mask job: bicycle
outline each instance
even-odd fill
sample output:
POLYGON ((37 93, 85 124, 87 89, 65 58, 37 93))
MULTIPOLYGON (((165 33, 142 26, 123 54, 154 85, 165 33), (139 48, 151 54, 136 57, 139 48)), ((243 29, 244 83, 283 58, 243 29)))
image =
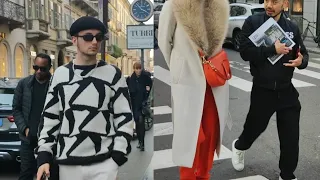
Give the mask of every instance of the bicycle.
POLYGON ((304 41, 307 36, 308 32, 308 30, 311 34, 313 38, 314 42, 318 44, 319 47, 320 45, 320 36, 315 36, 311 30, 311 28, 316 29, 316 27, 315 27, 311 24, 316 24, 316 22, 311 22, 308 20, 302 17, 302 19, 308 22, 307 26, 303 33, 302 34, 302 40, 304 41))

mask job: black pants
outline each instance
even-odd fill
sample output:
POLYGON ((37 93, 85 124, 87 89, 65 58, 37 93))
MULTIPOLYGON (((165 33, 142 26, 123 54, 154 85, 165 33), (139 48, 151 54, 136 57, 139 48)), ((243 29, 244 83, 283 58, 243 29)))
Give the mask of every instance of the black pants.
POLYGON ((136 126, 136 129, 138 141, 139 141, 141 146, 144 146, 145 132, 145 123, 144 118, 141 112, 137 112, 135 113, 134 114, 134 118, 136 126))
MULTIPOLYGON (((37 140, 34 138, 30 138, 30 142, 21 141, 20 154, 21 161, 20 172, 19 180, 34 180, 34 178, 37 172, 37 162, 34 155, 34 149, 36 148, 37 144, 37 140)), ((59 180, 58 165, 55 163, 54 163, 50 165, 50 176, 49 180, 59 180)))
POLYGON ((276 91, 270 90, 255 86, 253 86, 251 94, 251 101, 249 112, 247 116, 243 131, 235 145, 236 149, 243 150, 249 149, 253 143, 266 128, 272 115, 276 112, 278 133, 280 142, 280 156, 279 167, 281 171, 280 175, 284 180, 291 179, 295 179, 294 172, 297 166, 299 153, 299 126, 301 106, 298 99, 299 95, 296 89, 292 85, 285 89, 276 91))

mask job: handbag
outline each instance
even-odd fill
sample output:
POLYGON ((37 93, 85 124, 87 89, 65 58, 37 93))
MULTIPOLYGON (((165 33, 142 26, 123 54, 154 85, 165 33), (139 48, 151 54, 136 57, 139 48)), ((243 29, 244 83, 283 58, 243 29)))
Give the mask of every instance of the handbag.
POLYGON ((228 80, 232 78, 230 64, 228 59, 227 54, 224 50, 222 50, 216 55, 214 57, 208 58, 205 56, 202 50, 199 50, 199 55, 200 55, 206 80, 208 84, 212 87, 216 87, 223 86, 226 82, 228 80))

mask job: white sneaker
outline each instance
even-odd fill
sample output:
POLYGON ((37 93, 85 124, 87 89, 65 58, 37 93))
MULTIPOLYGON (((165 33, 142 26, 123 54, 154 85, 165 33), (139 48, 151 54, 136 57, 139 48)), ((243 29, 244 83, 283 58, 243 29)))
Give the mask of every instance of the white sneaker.
POLYGON ((245 151, 242 151, 235 148, 235 144, 238 139, 237 139, 233 141, 232 146, 232 164, 235 170, 240 171, 242 171, 244 168, 244 157, 245 151))
MULTIPOLYGON (((280 177, 282 176, 279 176, 279 180, 284 180, 280 177)), ((291 180, 297 180, 297 178, 293 179, 291 180)))

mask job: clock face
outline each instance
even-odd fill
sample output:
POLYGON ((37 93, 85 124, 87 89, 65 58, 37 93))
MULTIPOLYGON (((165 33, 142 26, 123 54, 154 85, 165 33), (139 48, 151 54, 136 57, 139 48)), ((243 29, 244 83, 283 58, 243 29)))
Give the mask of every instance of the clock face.
POLYGON ((132 14, 136 20, 141 21, 143 21, 151 17, 153 12, 153 8, 151 2, 147 0, 137 0, 133 2, 132 7, 132 14))

